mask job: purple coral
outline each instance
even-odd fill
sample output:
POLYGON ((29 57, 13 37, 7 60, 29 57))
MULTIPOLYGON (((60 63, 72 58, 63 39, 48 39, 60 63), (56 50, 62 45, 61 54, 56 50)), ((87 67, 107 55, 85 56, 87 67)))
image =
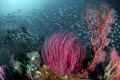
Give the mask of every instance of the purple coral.
POLYGON ((0 66, 0 80, 12 80, 12 78, 9 70, 4 66, 0 66))
POLYGON ((46 39, 43 45, 42 50, 42 57, 44 61, 45 64, 50 67, 52 71, 56 76, 59 75, 59 76, 65 74, 71 74, 76 68, 76 71, 80 70, 82 64, 83 58, 85 55, 86 51, 86 47, 82 45, 82 44, 79 40, 77 36, 74 32, 72 32, 65 30, 61 30, 59 31, 58 31, 54 33, 46 39))
POLYGON ((3 68, 5 67, 1 66, 0 67, 0 78, 1 80, 5 80, 5 76, 4 69, 3 68))

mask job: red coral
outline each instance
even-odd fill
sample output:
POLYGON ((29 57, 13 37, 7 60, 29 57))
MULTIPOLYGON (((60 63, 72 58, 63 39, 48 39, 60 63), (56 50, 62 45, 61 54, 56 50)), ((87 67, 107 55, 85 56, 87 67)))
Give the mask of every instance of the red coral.
MULTIPOLYGON (((94 55, 93 59, 90 64, 82 73, 83 74, 89 69, 94 66, 91 65, 95 63, 94 62, 100 63, 98 62, 100 61, 96 61, 96 58, 100 57, 96 55, 100 54, 99 51, 101 51, 104 47, 108 45, 110 41, 111 40, 106 38, 110 31, 111 25, 112 24, 115 22, 115 17, 114 19, 115 12, 114 10, 110 8, 107 4, 103 4, 102 2, 101 6, 96 6, 95 9, 92 9, 87 7, 85 8, 86 12, 87 13, 83 16, 85 20, 86 20, 91 31, 92 36, 91 37, 91 43, 93 47, 95 55, 94 53, 94 55), (96 28, 93 28, 94 27, 96 28)), ((105 56, 102 56, 103 54, 100 55, 103 57, 105 56)))
POLYGON ((94 70, 96 65, 101 62, 101 64, 104 60, 105 61, 106 54, 108 54, 103 50, 99 50, 101 51, 97 51, 99 52, 97 53, 94 61, 91 67, 90 68, 93 72, 94 70))
POLYGON ((58 31, 54 33, 46 39, 43 45, 42 50, 42 57, 44 61, 45 64, 50 67, 53 73, 57 76, 59 75, 60 76, 64 74, 71 74, 75 68, 76 66, 76 70, 80 70, 82 63, 84 55, 85 57, 86 50, 85 45, 84 47, 80 41, 79 41, 77 36, 72 32, 70 32, 66 30, 65 31, 61 30, 62 31, 58 31))

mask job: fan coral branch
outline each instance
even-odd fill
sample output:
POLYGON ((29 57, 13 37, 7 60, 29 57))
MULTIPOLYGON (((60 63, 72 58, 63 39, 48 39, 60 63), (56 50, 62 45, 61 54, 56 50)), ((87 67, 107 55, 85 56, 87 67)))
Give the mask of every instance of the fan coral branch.
MULTIPOLYGON (((110 41, 111 40, 106 38, 109 32, 110 32, 111 24, 113 24, 115 22, 115 18, 114 17, 115 11, 112 9, 106 4, 104 4, 102 3, 100 7, 98 6, 95 7, 95 9, 88 9, 88 7, 85 8, 86 12, 87 13, 83 16, 85 20, 86 20, 91 31, 92 36, 91 36, 90 40, 91 38, 92 47, 93 45, 94 53, 95 53, 93 59, 90 64, 82 73, 83 74, 92 67, 95 65, 92 63, 96 62, 96 58, 96 57, 100 57, 96 55, 100 53, 97 53, 103 49, 103 48, 109 44, 110 41), (98 29, 93 29, 93 27, 95 27, 98 29)), ((105 57, 106 56, 101 57, 104 59, 105 57)), ((97 62, 98 64, 99 62, 99 61, 97 62)))

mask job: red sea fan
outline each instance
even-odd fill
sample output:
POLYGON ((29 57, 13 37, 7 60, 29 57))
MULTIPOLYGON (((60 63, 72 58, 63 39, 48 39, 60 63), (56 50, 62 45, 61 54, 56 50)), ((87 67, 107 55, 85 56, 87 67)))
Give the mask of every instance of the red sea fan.
POLYGON ((104 59, 105 61, 106 52, 104 52, 105 54, 101 53, 101 51, 103 52, 103 50, 102 49, 109 44, 110 41, 111 40, 107 38, 108 35, 111 29, 111 25, 115 23, 115 10, 109 7, 109 5, 103 3, 102 2, 100 6, 97 6, 96 4, 96 6, 92 8, 88 6, 90 6, 91 5, 87 5, 85 9, 86 11, 86 12, 83 16, 86 21, 87 21, 88 25, 89 29, 90 27, 91 33, 92 35, 90 39, 91 39, 91 43, 93 47, 94 53, 95 53, 93 57, 93 58, 88 66, 81 74, 83 74, 88 70, 94 68, 95 65, 96 67, 96 63, 103 62, 103 60, 101 59, 104 59), (101 56, 102 58, 100 58, 101 56), (100 57, 99 56, 100 54, 100 57), (99 59, 101 60, 98 60, 99 59))
POLYGON ((70 32, 66 30, 62 30, 58 31, 54 33, 46 39, 43 45, 42 50, 42 57, 44 61, 45 64, 50 67, 53 73, 57 76, 59 75, 60 76, 66 74, 71 74, 75 69, 76 67, 76 71, 80 70, 82 64, 83 58, 84 56, 85 58, 86 49, 79 40, 77 36, 78 35, 76 35, 72 32, 70 32))

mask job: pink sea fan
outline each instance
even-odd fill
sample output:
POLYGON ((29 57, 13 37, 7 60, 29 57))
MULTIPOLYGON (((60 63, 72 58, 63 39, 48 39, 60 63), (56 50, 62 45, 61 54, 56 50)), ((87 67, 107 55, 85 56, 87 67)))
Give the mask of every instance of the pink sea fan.
POLYGON ((110 58, 112 62, 115 62, 113 61, 118 62, 119 58, 117 51, 116 52, 115 47, 114 47, 111 49, 110 58))
POLYGON ((111 79, 115 79, 113 80, 117 79, 115 80, 120 80, 120 56, 118 56, 118 54, 115 48, 114 46, 111 50, 110 54, 110 58, 112 62, 112 66, 114 66, 116 63, 117 65, 115 68, 114 74, 115 73, 112 77, 111 79))
POLYGON ((66 30, 61 30, 59 31, 58 31, 54 33, 46 39, 43 45, 42 50, 42 57, 45 64, 50 67, 52 71, 56 76, 59 75, 59 76, 65 74, 71 74, 75 69, 76 67, 76 71, 80 70, 82 64, 83 58, 84 56, 85 58, 86 49, 79 40, 77 36, 77 35, 74 34, 74 32, 70 32, 66 30))

